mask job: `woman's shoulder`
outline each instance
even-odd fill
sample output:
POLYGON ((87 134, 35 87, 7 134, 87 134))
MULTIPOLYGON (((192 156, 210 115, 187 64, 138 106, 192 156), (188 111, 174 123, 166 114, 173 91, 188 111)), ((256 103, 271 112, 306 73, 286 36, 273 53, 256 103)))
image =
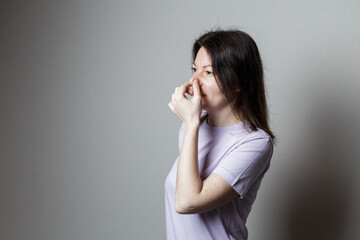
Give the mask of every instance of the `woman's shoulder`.
POLYGON ((253 141, 260 143, 269 143, 273 144, 272 138, 271 137, 267 132, 259 128, 255 129, 257 130, 252 130, 244 125, 243 130, 232 133, 232 136, 236 138, 239 143, 244 144, 242 143, 255 142, 253 141))

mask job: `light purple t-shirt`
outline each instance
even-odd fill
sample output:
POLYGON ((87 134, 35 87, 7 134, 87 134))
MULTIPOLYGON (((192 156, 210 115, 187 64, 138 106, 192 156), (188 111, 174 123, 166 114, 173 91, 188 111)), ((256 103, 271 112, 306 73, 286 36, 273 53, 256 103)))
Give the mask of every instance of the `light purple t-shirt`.
MULTIPOLYGON (((205 180, 211 173, 215 173, 228 182, 239 195, 239 196, 228 203, 213 210, 198 214, 180 214, 175 211, 175 194, 177 167, 179 156, 176 160, 165 181, 166 232, 168 240, 209 240, 238 239, 245 240, 248 236, 247 229, 245 224, 263 177, 270 165, 270 161, 273 151, 273 142, 269 135, 261 129, 248 133, 244 122, 240 122, 226 127, 215 127, 208 125, 207 120, 201 123, 199 130, 198 145, 198 160, 201 179, 205 180)), ((185 125, 182 124, 179 131, 179 152, 181 148, 184 132, 185 125)))

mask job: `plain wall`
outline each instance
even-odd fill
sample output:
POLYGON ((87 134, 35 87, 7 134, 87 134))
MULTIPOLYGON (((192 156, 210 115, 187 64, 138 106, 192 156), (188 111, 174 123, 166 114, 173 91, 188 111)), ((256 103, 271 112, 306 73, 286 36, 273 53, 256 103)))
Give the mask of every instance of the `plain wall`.
POLYGON ((250 34, 258 44, 264 63, 271 127, 278 139, 270 169, 264 179, 247 223, 250 240, 359 239, 360 189, 360 94, 360 2, 355 0, 351 1, 188 1, 43 0, 1 1, 0 23, 0 239, 9 240, 34 239, 38 240, 141 239, 165 239, 164 180, 178 154, 177 143, 179 120, 167 107, 174 88, 188 80, 191 75, 191 47, 194 40, 206 31, 218 27, 236 27, 250 34))

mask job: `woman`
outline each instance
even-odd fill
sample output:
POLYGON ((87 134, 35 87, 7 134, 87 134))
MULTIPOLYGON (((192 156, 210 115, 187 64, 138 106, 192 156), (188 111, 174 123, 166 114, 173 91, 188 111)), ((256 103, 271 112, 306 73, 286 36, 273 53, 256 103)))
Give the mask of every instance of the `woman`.
POLYGON ((168 106, 183 122, 179 132, 179 155, 165 181, 166 221, 167 239, 200 239, 247 239, 248 235, 245 224, 263 177, 268 169, 273 151, 273 142, 275 138, 268 125, 268 117, 261 58, 255 42, 248 34, 238 30, 219 30, 208 32, 195 41, 193 48, 193 74, 189 81, 176 89, 168 106), (193 98, 186 98, 185 93, 189 94, 193 98), (202 109, 207 112, 202 115, 202 109))

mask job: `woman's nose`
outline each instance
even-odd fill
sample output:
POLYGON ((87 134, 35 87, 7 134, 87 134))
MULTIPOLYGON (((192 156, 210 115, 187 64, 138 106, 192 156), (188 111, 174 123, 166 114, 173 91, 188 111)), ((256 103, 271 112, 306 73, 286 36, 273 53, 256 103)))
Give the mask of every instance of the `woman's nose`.
POLYGON ((195 73, 197 72, 193 73, 193 75, 190 79, 189 81, 192 85, 195 79, 196 79, 200 82, 201 81, 199 75, 199 73, 195 73))

